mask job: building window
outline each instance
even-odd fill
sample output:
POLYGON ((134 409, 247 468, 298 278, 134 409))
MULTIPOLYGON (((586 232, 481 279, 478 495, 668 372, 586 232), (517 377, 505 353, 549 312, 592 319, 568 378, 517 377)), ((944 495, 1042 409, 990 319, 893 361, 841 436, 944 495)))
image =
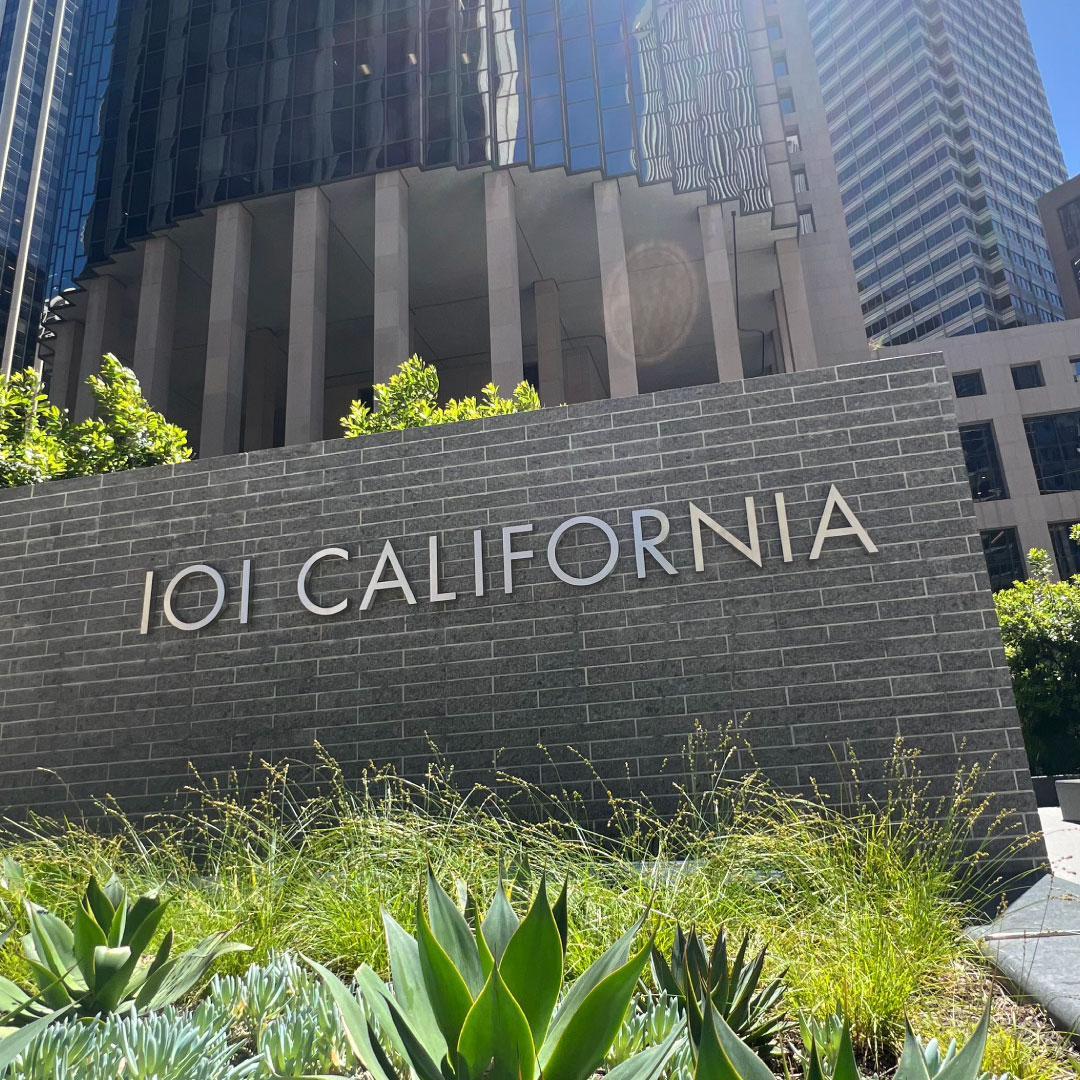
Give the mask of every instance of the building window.
POLYGON ((1071 200, 1059 207, 1057 212, 1065 243, 1068 248, 1080 247, 1080 198, 1071 200))
POLYGON ((1014 387, 1019 390, 1045 386, 1040 364, 1037 362, 1013 366, 1011 370, 1014 387))
POLYGON ((1011 527, 983 531, 980 534, 992 591, 1011 587, 1015 581, 1024 579, 1027 575, 1025 564, 1021 552, 1016 529, 1011 527))
POLYGON ((812 210, 808 209, 799 213, 799 232, 804 235, 816 233, 816 229, 813 212, 812 210))
POLYGON ((766 27, 768 40, 775 41, 782 39, 782 30, 779 22, 774 20, 769 20, 766 27))
POLYGON ((801 152, 801 139, 798 131, 794 131, 786 134, 787 151, 789 155, 795 154, 801 152))
POLYGON ((809 191, 809 187, 807 175, 805 169, 795 169, 792 173, 793 184, 795 193, 803 193, 809 191))
POLYGON ((1069 537, 1074 522, 1051 523, 1049 527, 1055 559, 1059 575, 1063 580, 1080 572, 1080 545, 1069 537))
POLYGON ((796 110, 793 93, 784 91, 779 96, 779 103, 782 114, 789 115, 794 114, 796 110))
POLYGON ((1071 490, 1080 490, 1080 412, 1074 411, 1056 414, 1028 417, 1024 421, 1027 438, 1040 489, 1043 494, 1071 490))
POLYGON ((773 58, 774 77, 783 77, 789 75, 789 71, 785 55, 773 58))
POLYGON ((981 370, 953 375, 954 390, 957 398, 980 396, 986 394, 981 370))
POLYGON ((1080 357, 1074 357, 1069 360, 1074 376, 1074 381, 1080 382, 1080 357))
POLYGON ((964 425, 960 428, 961 440, 973 501, 1007 500, 1008 494, 991 422, 964 425))

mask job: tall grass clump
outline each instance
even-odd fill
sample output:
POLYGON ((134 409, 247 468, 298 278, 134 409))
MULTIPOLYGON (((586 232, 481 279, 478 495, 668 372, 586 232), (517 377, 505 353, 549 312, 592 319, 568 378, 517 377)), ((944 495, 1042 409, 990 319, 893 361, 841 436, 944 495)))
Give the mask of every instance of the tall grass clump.
MULTIPOLYGON (((552 797, 508 776, 495 788, 456 789, 452 772, 433 766, 422 784, 373 767, 351 783, 331 759, 323 757, 315 794, 288 765, 267 766, 257 792, 198 783, 190 807, 138 824, 107 805, 98 825, 41 821, 7 826, 0 843, 9 871, 0 878, 0 897, 14 917, 24 896, 67 915, 73 909, 90 873, 115 872, 131 891, 160 887, 173 899, 169 922, 180 948, 234 926, 257 962, 289 949, 348 974, 363 960, 387 975, 380 906, 411 926, 421 880, 429 864, 448 889, 466 881, 474 894, 491 895, 501 859, 520 899, 532 894, 541 869, 553 880, 570 879, 572 937, 567 954, 568 975, 576 976, 624 931, 628 915, 651 907, 659 946, 667 948, 677 922, 713 938, 721 926, 768 948, 771 974, 786 970, 789 1006, 822 1016, 841 1005, 862 1054, 885 1067, 902 1047, 904 1013, 925 1017, 924 1027, 977 1019, 986 972, 961 931, 988 899, 984 883, 1024 846, 980 795, 979 769, 962 770, 940 798, 919 774, 918 755, 898 745, 888 777, 867 788, 853 763, 846 763, 843 800, 781 793, 759 773, 731 775, 729 746, 702 756, 700 744, 687 760, 687 778, 663 815, 645 800, 608 797, 605 823, 588 824, 581 800, 567 792, 552 797), (989 824, 994 848, 979 844, 989 824)), ((11 942, 0 955, 0 973, 18 976, 20 960, 11 942)), ((1018 1060, 1016 1046, 999 1034, 996 1043, 1018 1060)))

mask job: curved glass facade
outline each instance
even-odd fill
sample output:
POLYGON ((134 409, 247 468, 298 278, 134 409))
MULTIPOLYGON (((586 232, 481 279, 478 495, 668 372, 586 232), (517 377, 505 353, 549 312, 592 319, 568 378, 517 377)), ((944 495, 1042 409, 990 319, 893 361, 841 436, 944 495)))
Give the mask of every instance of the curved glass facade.
POLYGON ((644 183, 670 182, 676 192, 704 191, 710 201, 739 200, 744 213, 768 210, 772 203, 740 0, 139 0, 120 0, 113 65, 104 108, 96 200, 85 239, 93 262, 187 215, 223 202, 393 169, 523 165, 638 177, 644 183))

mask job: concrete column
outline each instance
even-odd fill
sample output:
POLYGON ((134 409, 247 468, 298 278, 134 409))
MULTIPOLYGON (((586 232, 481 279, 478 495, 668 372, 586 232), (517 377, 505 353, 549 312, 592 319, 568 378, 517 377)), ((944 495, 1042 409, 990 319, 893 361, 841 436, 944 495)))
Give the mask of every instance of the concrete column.
POLYGON ((99 276, 86 282, 87 306, 74 417, 76 421, 91 418, 94 410, 94 401, 87 383, 88 377, 100 373, 103 356, 113 347, 109 337, 114 334, 120 297, 120 285, 110 276, 99 276))
POLYGON ((517 230, 514 183, 508 170, 499 170, 485 174, 485 204, 491 379, 506 396, 524 379, 517 230))
POLYGON ((274 444, 274 425, 281 368, 285 366, 279 342, 272 330, 263 328, 253 331, 249 339, 245 369, 244 439, 243 449, 247 451, 271 448, 274 444))
POLYGON ((374 320, 374 383, 385 383, 410 356, 408 185, 400 172, 376 174, 375 180, 374 320))
POLYGON ((621 216, 619 183, 616 179, 594 183, 594 200, 602 287, 610 398, 638 395, 639 391, 625 244, 621 216))
POLYGON ((53 340, 54 355, 52 361, 52 371, 50 387, 50 398, 53 404, 62 410, 72 408, 74 395, 72 384, 79 374, 83 340, 83 324, 70 321, 64 321, 53 324, 56 336, 53 340))
POLYGON ((699 217, 704 255, 704 264, 709 298, 719 382, 742 380, 744 374, 735 298, 727 242, 726 216, 720 204, 700 206, 699 217))
POLYGON ((566 388, 562 344, 562 331, 557 284, 552 280, 538 280, 533 285, 536 317, 540 400, 546 406, 556 406, 566 402, 566 388))
POLYGON ((167 410, 173 348, 180 265, 180 249, 167 237, 153 237, 145 242, 134 355, 134 369, 139 379, 144 396, 153 408, 163 412, 167 410))
POLYGON ((325 390, 325 363, 328 265, 329 202, 320 188, 306 188, 295 192, 293 250, 287 383, 285 443, 293 446, 323 439, 323 414, 325 390))
POLYGON ((792 370, 798 371, 817 367, 818 363, 809 308, 807 293, 798 241, 793 238, 777 241, 775 247, 792 351, 792 370))
POLYGON ((200 457, 210 457, 239 452, 245 360, 252 232, 252 217, 241 203, 228 203, 217 208, 200 446, 200 457))

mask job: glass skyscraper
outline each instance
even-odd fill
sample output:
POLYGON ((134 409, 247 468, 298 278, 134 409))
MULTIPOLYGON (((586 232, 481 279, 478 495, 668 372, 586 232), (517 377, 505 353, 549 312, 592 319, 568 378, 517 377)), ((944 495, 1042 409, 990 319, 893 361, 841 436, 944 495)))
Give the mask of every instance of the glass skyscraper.
MULTIPOLYGON (((9 0, 0 6, 0 236, 3 270, 0 280, 0 338, 3 342, 1 370, 17 369, 34 363, 44 313, 63 304, 61 293, 74 287, 75 278, 85 264, 81 235, 92 203, 101 98, 108 74, 116 0, 9 0)), ((46 319, 44 337, 46 352, 52 332, 46 319)))
POLYGON ((933 335, 954 335, 1064 319, 1063 304, 1035 201, 1066 178, 1063 159, 1018 0, 805 0, 841 191, 867 337, 878 344, 903 344, 933 335))
POLYGON ((91 258, 97 260, 186 216, 217 204, 392 169, 524 165, 672 183, 677 192, 708 190, 710 200, 740 199, 745 212, 768 210, 771 204, 739 0, 397 0, 183 0, 119 0, 118 36, 105 113, 97 201, 88 236, 91 258))

